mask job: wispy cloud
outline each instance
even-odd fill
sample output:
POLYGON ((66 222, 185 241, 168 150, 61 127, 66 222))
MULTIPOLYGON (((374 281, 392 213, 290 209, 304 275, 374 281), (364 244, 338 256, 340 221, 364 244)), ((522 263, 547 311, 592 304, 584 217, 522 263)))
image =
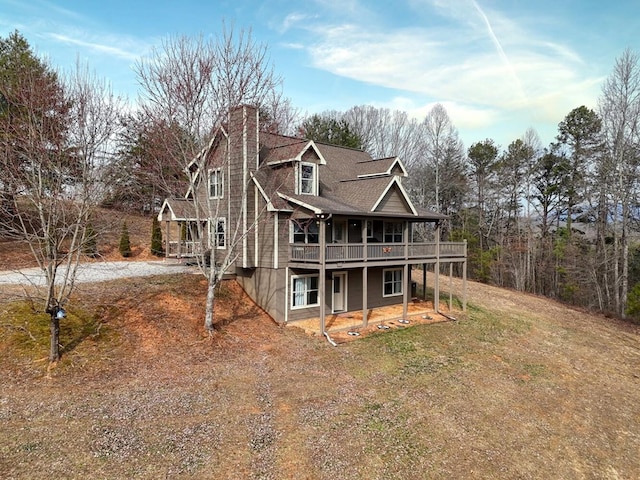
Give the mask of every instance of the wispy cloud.
POLYGON ((88 38, 82 38, 82 35, 78 36, 67 35, 51 32, 44 34, 54 40, 63 44, 79 47, 88 51, 132 61, 138 59, 147 49, 147 47, 139 44, 127 38, 118 37, 120 38, 109 37, 107 42, 100 42, 92 41, 88 38))
POLYGON ((584 72, 584 61, 569 45, 551 41, 499 12, 483 8, 477 0, 417 0, 412 4, 447 18, 437 27, 425 28, 420 25, 385 28, 360 22, 351 17, 348 21, 309 25, 310 37, 316 40, 307 47, 314 67, 351 79, 420 95, 437 102, 442 102, 461 113, 450 116, 468 118, 467 124, 496 121, 507 112, 530 110, 532 116, 558 121, 572 108, 594 98, 600 79, 590 78, 584 72))
POLYGON ((280 24, 277 29, 281 34, 287 31, 291 28, 297 26, 303 22, 308 21, 312 18, 309 14, 295 12, 287 15, 284 19, 280 24))

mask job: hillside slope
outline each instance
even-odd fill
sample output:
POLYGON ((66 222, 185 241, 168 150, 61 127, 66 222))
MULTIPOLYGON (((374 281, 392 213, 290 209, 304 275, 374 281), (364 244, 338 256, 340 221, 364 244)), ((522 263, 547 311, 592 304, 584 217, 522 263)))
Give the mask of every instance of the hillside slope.
POLYGON ((48 375, 39 355, 26 348, 8 357, 8 331, 2 329, 0 411, 0 478, 177 478, 379 479, 522 478, 640 478, 640 333, 635 326, 569 309, 553 301, 469 282, 469 315, 460 315, 458 321, 385 332, 334 348, 318 337, 310 337, 294 327, 280 328, 250 302, 234 283, 227 283, 219 298, 219 327, 211 338, 202 331, 205 283, 196 275, 187 275, 87 285, 81 287, 77 303, 99 314, 99 320, 84 337, 70 341, 62 363, 48 375))

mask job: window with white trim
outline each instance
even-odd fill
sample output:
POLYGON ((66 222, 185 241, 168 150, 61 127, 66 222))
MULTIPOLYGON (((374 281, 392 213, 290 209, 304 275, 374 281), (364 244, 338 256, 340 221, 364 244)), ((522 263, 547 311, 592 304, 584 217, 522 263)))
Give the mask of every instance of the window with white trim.
POLYGON ((301 162, 299 165, 298 186, 298 190, 300 194, 316 195, 316 165, 312 163, 307 163, 301 162))
POLYGON ((221 168, 218 168, 209 170, 209 198, 223 198, 223 172, 221 168))
POLYGON ((292 276, 292 290, 291 308, 301 308, 319 305, 318 285, 319 279, 318 275, 309 275, 305 276, 292 276))
POLYGON ((222 249, 226 248, 226 217, 220 217, 216 219, 211 219, 209 223, 209 231, 210 245, 215 248, 222 249))
POLYGON ((386 297, 402 295, 403 293, 403 268, 398 268, 396 269, 387 269, 383 270, 383 296, 386 297))

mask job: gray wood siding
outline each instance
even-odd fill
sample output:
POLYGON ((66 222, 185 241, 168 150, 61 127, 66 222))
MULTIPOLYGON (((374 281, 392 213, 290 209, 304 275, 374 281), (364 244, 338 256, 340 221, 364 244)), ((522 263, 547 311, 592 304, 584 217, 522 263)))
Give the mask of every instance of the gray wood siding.
MULTIPOLYGON (((266 211, 264 200, 259 196, 259 216, 256 227, 258 232, 257 244, 258 254, 258 260, 257 267, 266 268, 274 268, 274 246, 275 238, 274 229, 275 213, 266 211)), ((251 238, 252 246, 255 242, 255 238, 252 234, 251 238)))
POLYGON ((264 310, 278 323, 282 323, 285 318, 285 269, 255 268, 257 269, 238 269, 236 278, 238 282, 253 301, 264 310))
MULTIPOLYGON (((332 272, 347 272, 347 311, 357 311, 362 310, 362 298, 363 292, 362 269, 345 269, 345 270, 326 271, 326 286, 324 298, 327 316, 332 313, 332 294, 333 290, 332 277, 332 272)), ((395 266, 388 267, 377 267, 368 269, 368 290, 367 305, 369 309, 391 305, 403 304, 403 295, 383 297, 383 270, 387 268, 403 268, 395 266)), ((288 318, 290 322, 319 316, 320 309, 318 305, 313 307, 290 310, 288 318)), ((291 307, 291 276, 317 273, 318 271, 290 269, 289 278, 287 305, 291 307)), ((403 279, 403 288, 409 288, 407 279, 403 279)))
MULTIPOLYGON (((403 299, 402 295, 391 297, 383 297, 383 268, 370 268, 368 270, 368 291, 367 302, 368 308, 373 308, 390 305, 401 304, 403 299)), ((345 271, 348 272, 347 279, 347 311, 356 311, 362 309, 363 282, 362 281, 362 269, 351 269, 347 270, 335 270, 335 272, 345 271)), ((329 314, 332 303, 332 293, 331 272, 327 281, 327 302, 329 314)))
POLYGON ((255 193, 256 187, 251 181, 248 186, 247 199, 247 236, 246 240, 247 250, 246 267, 252 267, 257 266, 255 262, 256 245, 255 236, 256 229, 259 233, 259 224, 256 224, 256 209, 255 200, 256 198, 255 193))
POLYGON ((376 209, 377 212, 392 213, 403 213, 412 212, 398 189, 397 186, 394 185, 386 194, 376 209))
MULTIPOLYGON (((384 267, 368 268, 368 308, 373 308, 390 305, 401 304, 403 300, 403 296, 401 295, 389 297, 383 297, 383 270, 390 268, 403 268, 401 267, 389 265, 391 266, 382 268, 384 267)), ((403 288, 406 288, 406 279, 403 279, 403 288)))
POLYGON ((280 213, 278 224, 279 225, 278 232, 278 256, 279 266, 283 267, 287 265, 289 261, 289 253, 290 231, 290 215, 285 213, 280 213))

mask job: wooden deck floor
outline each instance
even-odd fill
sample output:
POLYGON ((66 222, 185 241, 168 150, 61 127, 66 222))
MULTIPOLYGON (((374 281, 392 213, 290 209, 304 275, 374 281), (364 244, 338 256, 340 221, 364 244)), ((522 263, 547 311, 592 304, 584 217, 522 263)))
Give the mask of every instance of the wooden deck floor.
MULTIPOLYGON (((358 311, 327 315, 325 319, 325 329, 336 343, 342 343, 362 337, 375 332, 386 331, 392 329, 405 328, 412 325, 450 321, 450 318, 435 312, 431 301, 411 301, 408 306, 408 313, 406 317, 403 316, 403 305, 396 305, 376 308, 369 311, 367 326, 363 326, 363 318, 362 311, 358 311)), ((290 322, 289 326, 301 328, 311 335, 321 335, 319 316, 307 319, 290 322)))

